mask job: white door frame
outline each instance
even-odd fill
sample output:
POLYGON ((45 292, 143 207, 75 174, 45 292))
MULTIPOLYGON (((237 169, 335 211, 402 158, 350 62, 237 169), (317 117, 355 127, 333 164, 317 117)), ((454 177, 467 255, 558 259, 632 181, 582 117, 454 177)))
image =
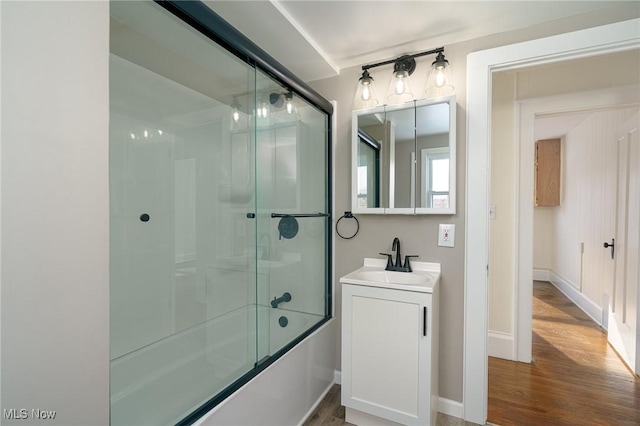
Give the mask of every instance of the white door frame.
POLYGON ((487 350, 488 289, 487 282, 489 224, 488 219, 488 206, 490 182, 490 140, 492 73, 539 64, 550 63, 632 49, 640 47, 640 18, 622 22, 560 35, 472 53, 467 57, 467 129, 465 243, 465 291, 463 401, 465 420, 484 425, 487 418, 488 379, 487 350))

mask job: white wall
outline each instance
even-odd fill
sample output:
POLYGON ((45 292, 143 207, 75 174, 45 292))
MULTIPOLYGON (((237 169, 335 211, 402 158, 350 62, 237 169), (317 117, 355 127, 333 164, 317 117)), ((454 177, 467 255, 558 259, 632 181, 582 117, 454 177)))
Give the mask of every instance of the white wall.
POLYGON ((534 232, 534 254, 533 252, 534 259, 533 268, 541 270, 551 270, 553 256, 552 246, 554 231, 553 221, 554 207, 536 207, 534 210, 534 222, 533 226, 534 232))
POLYGON ((494 120, 492 124, 491 165, 491 191, 490 204, 495 206, 495 219, 490 219, 490 228, 489 273, 488 277, 489 293, 489 322, 488 329, 492 332, 510 336, 513 332, 512 311, 500 308, 505 299, 509 300, 513 298, 515 247, 514 229, 515 225, 515 202, 514 197, 516 180, 512 178, 515 174, 516 146, 513 142, 513 124, 515 120, 514 102, 516 73, 505 73, 495 74, 493 80, 494 95, 492 101, 492 110, 494 115, 499 116, 501 120, 494 120))
POLYGON ((2 40, 2 221, 1 225, 2 263, 1 277, 2 409, 26 409, 30 420, 3 420, 3 425, 33 423, 31 409, 56 410, 55 420, 45 423, 67 425, 109 424, 109 297, 108 242, 109 238, 108 155, 108 87, 109 7, 107 2, 2 2, 1 18, 2 40))

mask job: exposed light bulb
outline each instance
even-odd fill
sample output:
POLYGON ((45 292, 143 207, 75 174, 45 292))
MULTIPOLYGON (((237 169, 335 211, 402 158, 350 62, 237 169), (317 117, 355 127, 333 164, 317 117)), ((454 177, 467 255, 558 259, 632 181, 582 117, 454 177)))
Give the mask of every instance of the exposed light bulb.
POLYGON ((444 67, 439 67, 441 68, 437 68, 436 78, 435 79, 435 83, 437 87, 441 87, 443 86, 445 82, 444 67))
POLYGON ((146 130, 144 130, 144 138, 147 139, 149 134, 148 135, 148 131, 146 130))
POLYGON ((286 110, 288 114, 292 114, 293 110, 293 104, 292 100, 293 98, 293 94, 290 90, 289 92, 284 94, 284 97, 286 101, 286 110))
POLYGON ((236 96, 233 96, 233 99, 230 105, 232 109, 232 118, 233 122, 238 122, 240 118, 240 110, 241 106, 238 101, 236 96))
POLYGON ((158 132, 158 133, 161 137, 163 135, 163 131, 159 129, 158 132))
POLYGON ((395 86, 395 93, 399 95, 403 94, 405 90, 405 88, 404 73, 396 73, 395 79, 396 77, 395 86))
POLYGON ((262 103, 260 107, 258 108, 257 113, 258 117, 265 118, 267 117, 268 111, 267 107, 265 103, 262 103))
POLYGON ((362 100, 367 101, 371 99, 371 95, 370 84, 368 83, 363 83, 363 86, 361 96, 362 100))
POLYGON ((430 97, 444 96, 453 93, 454 89, 450 80, 450 75, 449 62, 445 59, 443 51, 440 51, 432 64, 432 68, 429 75, 425 94, 430 97))
POLYGON ((132 140, 135 140, 136 138, 135 134, 133 133, 131 133, 130 136, 132 140))

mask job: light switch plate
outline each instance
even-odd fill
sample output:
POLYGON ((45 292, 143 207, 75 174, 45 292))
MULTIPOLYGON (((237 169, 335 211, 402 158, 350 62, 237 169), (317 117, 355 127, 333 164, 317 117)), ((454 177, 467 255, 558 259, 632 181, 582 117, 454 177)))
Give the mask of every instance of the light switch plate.
POLYGON ((455 233, 455 225, 451 224, 440 224, 439 227, 438 242, 438 246, 447 247, 454 247, 455 233))
POLYGON ((490 220, 496 220, 496 206, 495 204, 491 204, 489 208, 489 214, 490 220))

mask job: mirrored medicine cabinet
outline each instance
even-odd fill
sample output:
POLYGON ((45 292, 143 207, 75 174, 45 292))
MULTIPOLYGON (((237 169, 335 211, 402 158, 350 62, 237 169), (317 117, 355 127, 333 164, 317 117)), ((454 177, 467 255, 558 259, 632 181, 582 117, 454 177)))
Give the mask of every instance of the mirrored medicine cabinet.
POLYGON ((456 198, 456 132, 456 105, 455 96, 408 102, 402 105, 382 106, 371 109, 354 111, 352 118, 352 212, 363 214, 455 214, 456 198))

